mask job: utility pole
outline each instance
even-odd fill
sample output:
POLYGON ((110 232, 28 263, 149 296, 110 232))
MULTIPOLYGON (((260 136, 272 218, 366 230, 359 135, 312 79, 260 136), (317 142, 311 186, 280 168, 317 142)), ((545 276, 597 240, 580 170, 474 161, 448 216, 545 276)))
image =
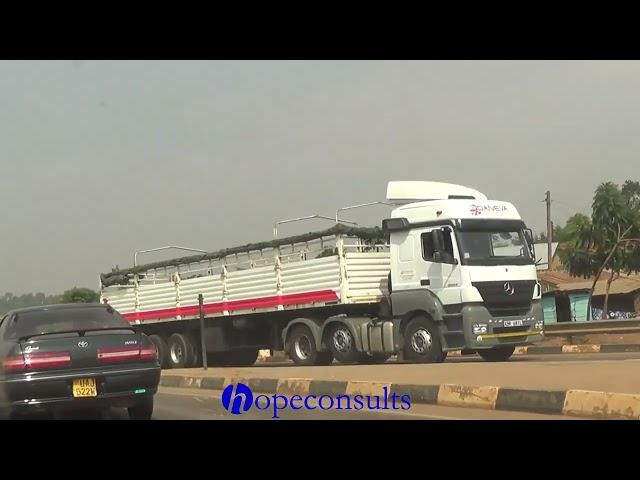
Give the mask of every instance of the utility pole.
POLYGON ((550 191, 547 191, 545 200, 546 204, 546 210, 547 232, 547 239, 548 261, 548 270, 552 269, 551 268, 552 252, 552 241, 553 229, 551 219, 551 196, 550 191))

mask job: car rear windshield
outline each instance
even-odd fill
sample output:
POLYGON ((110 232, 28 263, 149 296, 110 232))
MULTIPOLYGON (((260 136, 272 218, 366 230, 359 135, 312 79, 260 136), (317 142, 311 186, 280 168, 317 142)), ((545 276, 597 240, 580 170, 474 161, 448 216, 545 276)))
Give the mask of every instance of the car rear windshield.
POLYGON ((121 315, 111 308, 97 308, 71 308, 65 309, 57 308, 37 310, 17 313, 11 319, 6 331, 5 338, 14 339, 39 335, 53 334, 59 332, 95 330, 119 328, 131 328, 129 324, 121 315))

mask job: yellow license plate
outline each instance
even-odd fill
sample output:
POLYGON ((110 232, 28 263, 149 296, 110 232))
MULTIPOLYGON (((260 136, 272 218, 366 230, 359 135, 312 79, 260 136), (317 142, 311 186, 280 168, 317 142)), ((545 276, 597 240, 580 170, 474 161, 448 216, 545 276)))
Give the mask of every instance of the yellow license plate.
POLYGON ((83 379, 77 379, 73 380, 73 397, 96 397, 97 395, 96 380, 92 378, 85 378, 83 379))

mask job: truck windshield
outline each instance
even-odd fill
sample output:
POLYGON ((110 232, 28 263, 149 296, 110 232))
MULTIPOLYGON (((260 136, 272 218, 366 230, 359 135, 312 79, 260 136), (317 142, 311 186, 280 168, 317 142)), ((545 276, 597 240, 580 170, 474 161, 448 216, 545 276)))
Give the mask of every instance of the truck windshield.
POLYGON ((458 231, 457 234, 461 251, 462 263, 469 265, 522 265, 534 263, 530 253, 522 230, 514 231, 501 231, 497 230, 481 231, 458 231))

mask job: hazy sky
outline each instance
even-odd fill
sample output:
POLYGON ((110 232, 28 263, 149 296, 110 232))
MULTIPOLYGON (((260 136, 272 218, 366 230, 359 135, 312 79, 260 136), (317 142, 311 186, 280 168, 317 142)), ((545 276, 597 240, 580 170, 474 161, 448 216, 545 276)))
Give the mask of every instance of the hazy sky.
MULTIPOLYGON (((132 264, 133 251, 170 244, 213 250, 271 238, 275 220, 316 213, 332 215, 339 206, 383 199, 388 180, 425 180, 453 182, 476 187, 491 197, 513 202, 533 230, 542 231, 545 222, 544 193, 548 188, 553 193, 553 222, 562 223, 575 211, 589 212, 593 189, 603 180, 640 179, 640 62, 501 62, 395 61, 385 62, 325 61, 189 62, 89 61, 7 62, 0 62, 0 210, 1 216, 0 291, 56 293, 75 285, 97 288, 99 273, 132 264)), ((348 217, 364 225, 378 225, 388 211, 380 207, 351 212, 348 217)), ((320 221, 281 227, 282 236, 331 226, 320 221)), ((161 255, 142 257, 144 261, 168 257, 161 255)))

